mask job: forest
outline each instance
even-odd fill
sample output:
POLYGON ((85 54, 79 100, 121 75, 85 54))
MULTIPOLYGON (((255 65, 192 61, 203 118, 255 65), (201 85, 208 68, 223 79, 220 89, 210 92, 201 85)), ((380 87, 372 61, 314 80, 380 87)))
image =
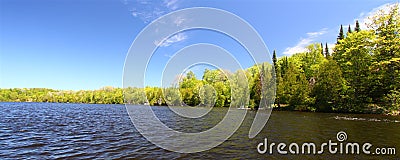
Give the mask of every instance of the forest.
POLYGON ((257 109, 262 98, 274 95, 274 105, 275 109, 326 112, 378 113, 398 114, 400 109, 400 25, 399 6, 395 5, 388 12, 382 11, 378 14, 370 17, 370 23, 366 25, 368 29, 361 29, 360 24, 356 20, 355 27, 349 26, 346 32, 341 25, 335 45, 332 49, 331 54, 327 43, 315 43, 308 46, 305 52, 277 58, 275 50, 273 54, 273 64, 264 63, 255 65, 249 68, 232 73, 224 70, 205 70, 201 79, 196 78, 193 72, 189 72, 179 80, 179 86, 168 88, 153 87, 137 88, 121 88, 105 87, 98 90, 67 91, 39 88, 28 88, 0 89, 0 102, 45 102, 78 103, 121 104, 125 103, 157 105, 179 105, 183 103, 190 106, 200 105, 205 106, 227 107, 231 105, 239 107, 244 106, 257 109), (262 94, 263 87, 268 87, 267 92, 262 94), (247 98, 248 104, 242 103, 247 98), (276 90, 275 94, 270 91, 276 90), (239 95, 249 95, 249 97, 243 96, 239 95), (274 87, 267 84, 274 84, 274 87))

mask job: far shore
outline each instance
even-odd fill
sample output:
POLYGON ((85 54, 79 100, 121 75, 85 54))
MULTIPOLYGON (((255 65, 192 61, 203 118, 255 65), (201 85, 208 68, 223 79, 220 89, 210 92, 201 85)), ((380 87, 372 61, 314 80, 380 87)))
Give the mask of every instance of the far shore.
MULTIPOLYGON (((285 104, 281 104, 278 108, 276 104, 272 111, 280 111, 299 112, 309 112, 324 113, 328 113, 347 114, 365 114, 376 115, 395 116, 400 116, 400 111, 395 112, 391 114, 389 114, 374 112, 373 111, 361 113, 362 112, 325 112, 315 111, 296 109, 297 108, 294 109, 289 106, 290 105, 285 104)), ((27 101, 21 102, 23 101, 0 101, 0 105, 2 103, 42 103, 49 104, 47 103, 64 104, 74 104, 97 105, 125 105, 128 103, 122 103, 118 104, 114 103, 115 104, 109 103, 87 103, 67 102, 43 102, 27 101)), ((128 104, 131 105, 140 105, 152 107, 159 106, 163 107, 163 106, 167 107, 167 105, 154 105, 136 104, 128 104)), ((244 108, 250 111, 255 111, 258 109, 250 108, 244 108)), ((217 107, 220 108, 228 108, 226 107, 217 107)), ((236 107, 239 109, 240 109, 240 107, 236 107)))

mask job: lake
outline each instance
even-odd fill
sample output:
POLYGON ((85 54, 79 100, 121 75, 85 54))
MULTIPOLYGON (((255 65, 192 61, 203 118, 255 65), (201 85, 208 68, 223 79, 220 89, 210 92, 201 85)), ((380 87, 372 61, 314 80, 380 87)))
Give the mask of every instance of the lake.
MULTIPOLYGON (((134 127, 124 105, 73 104, 41 103, 0 103, 0 159, 20 159, 24 158, 43 159, 92 159, 96 158, 103 159, 212 159, 220 158, 227 159, 294 159, 310 159, 400 159, 400 153, 392 155, 342 154, 330 154, 327 148, 323 154, 308 155, 278 154, 275 149, 272 154, 267 153, 263 154, 258 153, 256 146, 267 138, 269 143, 296 143, 300 144, 308 142, 312 142, 319 145, 330 140, 337 141, 337 132, 344 131, 347 135, 346 142, 371 143, 373 147, 390 148, 396 148, 396 153, 400 151, 400 117, 395 117, 380 115, 352 114, 320 113, 273 111, 267 124, 260 133, 253 139, 248 138, 248 132, 256 112, 249 111, 242 125, 233 136, 219 146, 207 151, 195 153, 177 153, 162 149, 147 141, 134 127)), ((227 108, 215 108, 204 118, 189 121, 174 114, 167 107, 155 106, 153 110, 168 127, 187 132, 195 132, 207 130, 220 121, 226 112, 227 108)), ((137 106, 138 109, 148 106, 137 106)))

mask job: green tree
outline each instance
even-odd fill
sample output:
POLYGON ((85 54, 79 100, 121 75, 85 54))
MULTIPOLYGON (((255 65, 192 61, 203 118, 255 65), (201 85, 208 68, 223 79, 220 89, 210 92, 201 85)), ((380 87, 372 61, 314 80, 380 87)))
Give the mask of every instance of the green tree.
POLYGON ((202 85, 202 81, 197 79, 195 75, 192 71, 189 71, 183 79, 179 84, 179 89, 182 101, 187 105, 191 106, 195 106, 199 104, 200 103, 199 90, 202 85))
POLYGON ((355 32, 357 32, 361 31, 360 27, 359 22, 357 19, 356 21, 355 30, 354 28, 355 32))
POLYGON ((250 98, 249 95, 249 81, 244 70, 239 70, 234 73, 231 78, 233 82, 231 83, 232 89, 232 94, 231 99, 232 97, 231 105, 237 107, 245 107, 249 105, 249 104, 245 102, 248 102, 250 98))
POLYGON ((349 24, 348 28, 347 35, 351 33, 352 33, 351 26, 349 24))
POLYGON ((335 49, 334 58, 338 63, 340 67, 343 72, 343 77, 346 79, 348 88, 347 93, 348 97, 347 101, 349 111, 356 112, 363 112, 366 108, 367 104, 371 102, 368 97, 370 80, 369 79, 370 75, 369 68, 372 63, 372 58, 371 54, 373 47, 371 40, 374 39, 374 34, 370 31, 361 31, 359 32, 354 32, 348 35, 345 39, 341 40, 340 44, 336 45, 335 49))
POLYGON ((275 68, 275 72, 277 72, 277 67, 278 69, 277 64, 277 59, 276 52, 274 49, 273 54, 273 59, 272 57, 274 68, 275 68))
POLYGON ((343 40, 344 39, 343 26, 341 25, 340 27, 339 34, 337 38, 337 44, 340 44, 340 40, 343 40))
POLYGON ((385 106, 386 112, 394 115, 399 114, 398 112, 400 109, 400 90, 391 90, 388 94, 387 93, 383 99, 385 106))
MULTIPOLYGON (((374 30, 376 37, 374 40, 374 47, 373 56, 374 62, 371 67, 372 74, 375 82, 373 87, 374 89, 372 94, 377 99, 375 99, 378 103, 382 102, 380 100, 387 94, 396 92, 400 87, 400 34, 400 26, 399 5, 397 4, 393 6, 386 13, 383 9, 375 16, 371 17, 372 23, 367 25, 369 28, 374 30)), ((386 108, 389 110, 391 108, 386 108)))
POLYGON ((326 42, 325 46, 325 50, 324 54, 326 58, 329 58, 330 56, 328 45, 326 42))
POLYGON ((291 57, 291 61, 294 63, 303 70, 307 80, 309 80, 312 78, 313 78, 317 71, 320 63, 324 60, 324 55, 320 53, 324 52, 323 51, 323 49, 320 45, 316 44, 312 44, 306 47, 307 51, 304 53, 300 53, 296 54, 291 57))
POLYGON ((278 65, 278 61, 275 50, 274 49, 273 59, 273 63, 274 67, 273 65, 275 71, 275 75, 274 79, 276 82, 276 86, 275 105, 276 103, 279 108, 280 106, 280 102, 281 104, 280 97, 282 94, 282 89, 283 89, 281 85, 279 84, 284 82, 281 81, 283 81, 281 75, 281 65, 278 65))
POLYGON ((294 63, 289 63, 289 64, 287 72, 283 78, 285 82, 284 87, 285 88, 283 98, 281 99, 287 99, 290 107, 293 109, 297 109, 302 108, 307 105, 307 103, 309 99, 308 95, 309 93, 308 80, 307 82, 306 77, 301 68, 297 67, 294 63))
POLYGON ((312 95, 315 96, 315 101, 316 109, 319 111, 327 112, 335 110, 340 110, 341 104, 341 93, 345 84, 345 80, 342 76, 342 73, 339 65, 333 59, 328 59, 322 63, 320 68, 316 77, 316 83, 312 91, 312 95))
POLYGON ((209 85, 210 84, 204 84, 200 90, 200 96, 201 106, 211 107, 215 105, 216 99, 216 93, 213 86, 209 85))
POLYGON ((321 54, 324 55, 325 55, 324 52, 324 48, 322 43, 320 44, 322 49, 321 50, 321 54))

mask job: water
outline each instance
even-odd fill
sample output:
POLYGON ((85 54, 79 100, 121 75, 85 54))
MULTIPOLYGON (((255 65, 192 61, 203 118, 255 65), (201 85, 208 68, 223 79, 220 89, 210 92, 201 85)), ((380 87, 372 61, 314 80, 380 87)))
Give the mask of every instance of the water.
MULTIPOLYGON (((258 136, 252 139, 248 139, 248 131, 255 113, 251 110, 242 125, 232 137, 217 147, 204 152, 188 154, 177 153, 165 150, 149 142, 135 130, 130 120, 124 105, 67 104, 43 103, 0 103, 0 159, 19 159, 23 158, 44 159, 64 159, 68 158, 91 159, 97 158, 102 159, 212 159, 220 158, 227 159, 341 159, 400 159, 400 121, 400 117, 394 117, 379 115, 316 113, 273 111, 267 125, 258 136), (375 147, 395 147, 397 155, 361 155, 331 154, 326 149, 323 155, 279 155, 275 149, 272 154, 259 154, 256 146, 267 138, 269 143, 284 143, 289 144, 293 142, 300 144, 307 142, 312 142, 319 145, 329 140, 337 141, 336 134, 340 131, 345 131, 347 135, 347 142, 371 143, 375 147)), ((179 117, 174 114, 166 107, 151 107, 165 124, 175 129, 186 132, 195 132, 207 130, 217 124, 226 113, 226 109, 222 108, 213 109, 211 113, 202 119, 195 121, 179 117)))

